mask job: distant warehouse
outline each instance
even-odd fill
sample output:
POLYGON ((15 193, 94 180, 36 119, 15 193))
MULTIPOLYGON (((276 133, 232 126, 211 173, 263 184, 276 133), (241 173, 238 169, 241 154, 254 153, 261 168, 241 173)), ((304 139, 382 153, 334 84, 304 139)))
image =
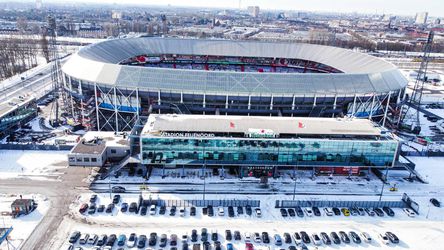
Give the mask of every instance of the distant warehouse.
POLYGON ((141 160, 142 164, 154 166, 173 167, 191 166, 226 167, 235 168, 240 177, 255 175, 262 175, 264 172, 273 177, 277 168, 316 168, 316 172, 324 172, 340 174, 358 174, 361 169, 392 167, 397 159, 399 143, 395 137, 384 129, 365 119, 337 118, 304 118, 282 117, 236 116, 182 115, 157 115, 151 114, 141 134, 141 160))

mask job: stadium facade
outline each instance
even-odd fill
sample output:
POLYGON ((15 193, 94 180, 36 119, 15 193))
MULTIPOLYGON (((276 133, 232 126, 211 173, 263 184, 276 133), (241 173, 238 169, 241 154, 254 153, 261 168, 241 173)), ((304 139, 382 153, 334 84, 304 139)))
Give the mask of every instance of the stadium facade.
POLYGON ((62 67, 65 88, 70 94, 71 110, 81 123, 93 130, 120 131, 130 131, 139 117, 154 113, 200 114, 266 116, 311 117, 336 117, 349 116, 369 118, 386 126, 394 126, 398 121, 400 108, 408 81, 395 66, 381 59, 364 54, 339 48, 317 45, 293 43, 277 43, 250 41, 211 40, 140 37, 134 38, 108 40, 85 47, 75 54, 62 67))

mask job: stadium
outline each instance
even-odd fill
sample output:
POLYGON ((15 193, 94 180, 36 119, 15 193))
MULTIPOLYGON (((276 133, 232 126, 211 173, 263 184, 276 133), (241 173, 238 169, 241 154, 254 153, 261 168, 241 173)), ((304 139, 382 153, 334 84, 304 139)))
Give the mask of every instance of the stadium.
POLYGON ((312 44, 247 41, 188 39, 168 38, 138 37, 132 38, 108 40, 85 47, 71 57, 62 67, 65 90, 70 93, 71 110, 80 123, 92 130, 109 131, 130 131, 140 116, 157 113, 197 114, 300 117, 336 117, 351 116, 371 119, 389 127, 398 123, 399 111, 408 81, 394 65, 381 59, 357 52, 339 48, 312 44))

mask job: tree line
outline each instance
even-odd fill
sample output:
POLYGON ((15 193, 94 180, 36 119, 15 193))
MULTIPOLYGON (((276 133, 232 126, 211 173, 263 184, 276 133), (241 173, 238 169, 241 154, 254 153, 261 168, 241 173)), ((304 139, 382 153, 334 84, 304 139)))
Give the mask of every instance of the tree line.
POLYGON ((33 38, 25 37, 27 38, 13 37, 0 37, 0 79, 4 79, 21 73, 29 69, 34 67, 38 64, 37 60, 38 54, 42 52, 42 38, 33 38))

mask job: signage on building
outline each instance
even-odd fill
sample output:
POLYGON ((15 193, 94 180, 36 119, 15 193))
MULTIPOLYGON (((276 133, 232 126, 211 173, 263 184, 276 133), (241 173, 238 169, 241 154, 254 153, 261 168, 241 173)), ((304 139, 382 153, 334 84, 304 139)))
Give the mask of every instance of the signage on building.
POLYGON ((253 138, 273 138, 277 137, 277 135, 273 130, 269 129, 261 129, 249 128, 247 133, 248 137, 253 138))
POLYGON ((215 134, 213 133, 192 133, 174 132, 161 132, 160 135, 164 137, 215 137, 215 134))

